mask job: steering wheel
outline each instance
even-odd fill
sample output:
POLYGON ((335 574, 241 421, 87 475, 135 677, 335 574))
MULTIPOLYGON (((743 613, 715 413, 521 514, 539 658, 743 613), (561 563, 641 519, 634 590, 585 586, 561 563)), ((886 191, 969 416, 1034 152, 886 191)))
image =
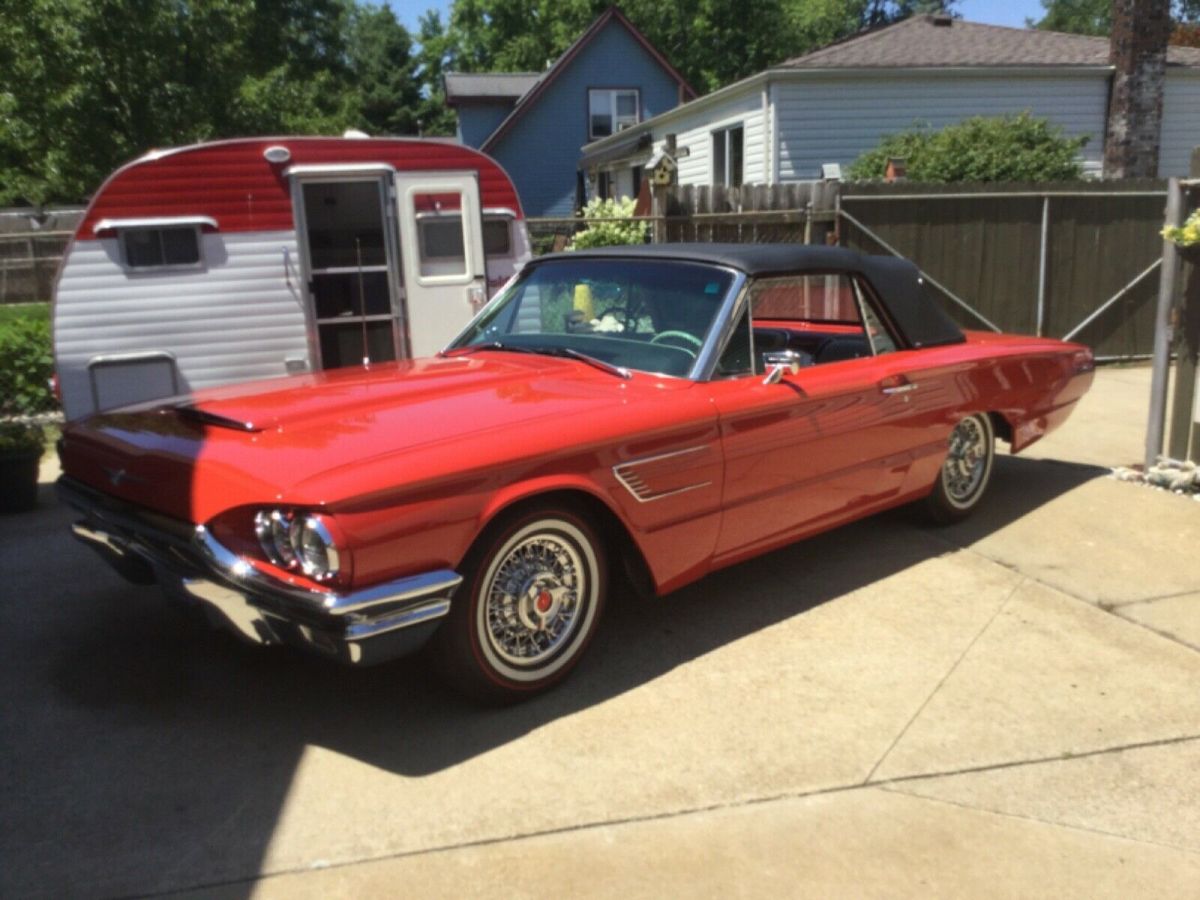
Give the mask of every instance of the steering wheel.
POLYGON ((672 340, 677 343, 667 344, 688 353, 695 359, 703 345, 700 339, 689 333, 677 330, 666 330, 655 335, 648 343, 655 344, 672 340), (679 346, 680 342, 694 346, 694 350, 688 346, 679 346))

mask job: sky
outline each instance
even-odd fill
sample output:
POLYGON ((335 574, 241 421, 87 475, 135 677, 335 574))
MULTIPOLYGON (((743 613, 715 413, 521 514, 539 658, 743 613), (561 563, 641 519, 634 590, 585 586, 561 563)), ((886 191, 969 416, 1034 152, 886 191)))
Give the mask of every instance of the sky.
MULTIPOLYGON (((962 0, 956 8, 965 20, 991 24, 1023 27, 1027 18, 1040 18, 1043 12, 1040 0, 962 0)), ((425 10, 432 9, 440 11, 444 22, 447 18, 451 0, 383 0, 391 7, 405 27, 415 32, 421 15, 425 10)))

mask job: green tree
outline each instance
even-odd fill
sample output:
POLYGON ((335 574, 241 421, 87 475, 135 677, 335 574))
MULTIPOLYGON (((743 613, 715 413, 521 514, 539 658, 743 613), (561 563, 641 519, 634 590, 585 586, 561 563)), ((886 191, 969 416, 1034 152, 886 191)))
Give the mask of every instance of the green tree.
MULTIPOLYGON (((1112 30, 1112 0, 1040 0, 1045 14, 1040 20, 1026 19, 1027 25, 1038 29, 1098 36, 1107 36, 1112 30)), ((1200 0, 1172 0, 1172 16, 1177 23, 1200 23, 1200 0)))
MULTIPOLYGON (((678 0, 672 4, 656 0, 623 0, 621 7, 625 14, 702 94, 865 28, 888 24, 920 11, 953 10, 960 0, 757 0, 751 5, 741 0, 678 0)), ((454 0, 447 26, 437 34, 442 71, 541 71, 556 58, 608 7, 610 0, 454 0)))
POLYGON ((422 96, 418 116, 420 133, 435 135, 453 135, 456 129, 456 117, 454 111, 446 105, 443 78, 445 72, 455 70, 453 40, 437 11, 429 11, 422 16, 419 23, 418 38, 420 49, 418 55, 418 78, 422 87, 422 96))
POLYGON ((118 165, 150 149, 230 136, 279 133, 338 133, 353 125, 374 133, 415 133, 420 97, 411 37, 389 10, 347 0, 0 0, 0 205, 80 202, 118 165))
POLYGON ((355 103, 358 127, 373 135, 418 134, 421 101, 420 84, 417 78, 418 59, 414 54, 412 38, 387 7, 356 6, 349 17, 348 45, 350 81, 357 96, 355 103))
POLYGON ((1074 180, 1083 176, 1079 153, 1089 137, 1065 137, 1061 129, 1024 112, 1019 114, 992 118, 974 117, 938 130, 921 127, 884 137, 877 147, 861 155, 850 167, 851 180, 875 180, 884 177, 888 159, 898 157, 906 160, 908 179, 922 183, 1074 180))

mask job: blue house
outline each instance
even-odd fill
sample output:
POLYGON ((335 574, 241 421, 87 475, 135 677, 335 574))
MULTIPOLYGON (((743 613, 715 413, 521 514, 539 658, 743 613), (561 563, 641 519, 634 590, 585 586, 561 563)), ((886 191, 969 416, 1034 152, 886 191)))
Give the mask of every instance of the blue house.
POLYGON ((569 216, 589 196, 635 196, 640 186, 640 170, 626 171, 619 183, 602 176, 589 187, 579 169, 581 146, 633 126, 697 96, 685 79, 616 7, 610 7, 543 73, 445 74, 446 102, 457 110, 459 140, 492 156, 506 169, 515 184, 526 215, 537 217, 569 216))

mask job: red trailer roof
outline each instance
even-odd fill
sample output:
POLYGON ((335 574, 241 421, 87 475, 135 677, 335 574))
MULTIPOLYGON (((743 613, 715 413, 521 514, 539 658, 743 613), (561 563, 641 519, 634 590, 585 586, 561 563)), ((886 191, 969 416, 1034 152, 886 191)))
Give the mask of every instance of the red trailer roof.
POLYGON ((293 166, 349 164, 385 164, 404 172, 469 170, 478 171, 482 205, 486 208, 507 208, 522 217, 519 199, 509 177, 492 158, 457 143, 431 139, 369 139, 314 137, 271 137, 226 140, 149 153, 116 171, 98 190, 76 232, 79 239, 93 239, 95 224, 104 219, 122 219, 207 216, 217 221, 220 232, 277 231, 293 229, 294 223, 286 171, 293 166), (262 152, 271 146, 285 146, 291 157, 284 163, 270 163, 262 152))

